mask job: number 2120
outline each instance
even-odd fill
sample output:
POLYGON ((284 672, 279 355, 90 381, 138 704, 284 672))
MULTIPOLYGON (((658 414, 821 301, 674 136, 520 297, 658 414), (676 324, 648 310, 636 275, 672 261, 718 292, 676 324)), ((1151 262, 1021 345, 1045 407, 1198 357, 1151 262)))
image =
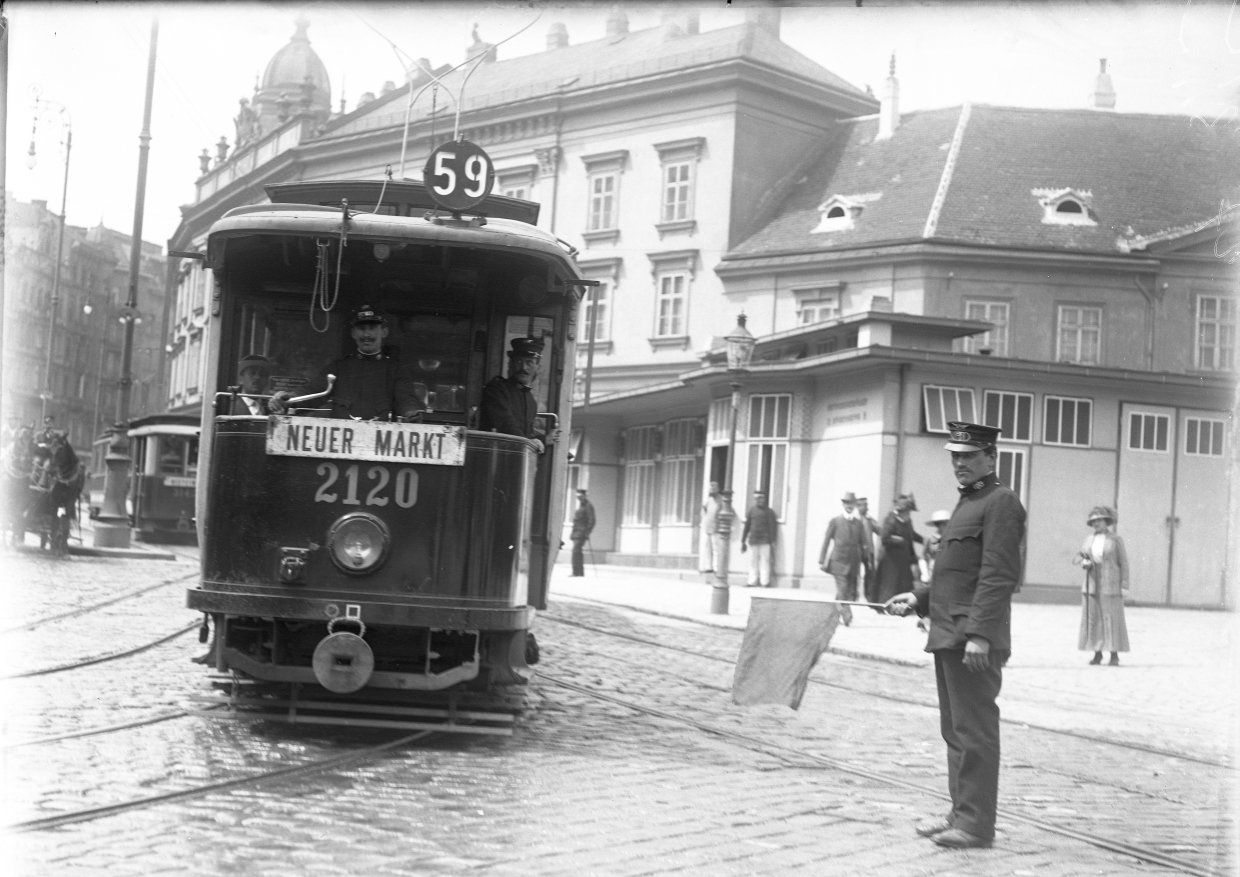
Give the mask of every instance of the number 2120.
MULTIPOLYGON (((344 482, 344 498, 340 500, 338 494, 330 490, 342 476, 336 464, 325 461, 316 468, 317 474, 327 477, 315 493, 314 501, 332 503, 339 501, 347 505, 363 505, 359 498, 359 464, 352 464, 346 467, 343 474, 344 482)), ((393 499, 398 507, 409 508, 416 504, 418 489, 418 475, 417 470, 405 467, 397 471, 394 481, 393 499)), ((365 496, 364 505, 382 507, 388 505, 390 499, 386 494, 391 477, 389 471, 383 466, 372 466, 366 471, 367 478, 375 484, 365 496)))

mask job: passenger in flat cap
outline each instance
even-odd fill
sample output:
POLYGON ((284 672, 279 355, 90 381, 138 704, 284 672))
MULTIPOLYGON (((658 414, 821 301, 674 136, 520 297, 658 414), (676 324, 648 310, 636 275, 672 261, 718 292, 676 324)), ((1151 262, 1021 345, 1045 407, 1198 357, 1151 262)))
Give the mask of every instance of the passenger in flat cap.
POLYGON ((1073 561, 1084 568, 1085 574, 1082 590, 1082 613, 1078 646, 1080 650, 1094 652, 1090 665, 1101 665, 1104 651, 1110 652, 1109 666, 1119 666, 1119 652, 1130 650, 1124 612, 1124 600, 1129 594, 1129 567, 1124 540, 1113 531, 1116 520, 1116 510, 1102 505, 1093 508, 1086 521, 1093 531, 1085 540, 1073 561))
POLYGON ((235 415, 265 416, 270 413, 267 396, 269 391, 268 385, 273 369, 273 363, 267 357, 256 354, 250 354, 243 357, 238 364, 237 380, 240 387, 240 393, 232 398, 228 414, 235 415))
POLYGON ((1000 716, 996 700, 1002 684, 1001 670, 1011 652, 1011 599, 1022 577, 1025 511, 1018 497, 995 476, 998 428, 952 421, 947 445, 961 498, 946 525, 930 582, 890 598, 885 606, 890 614, 903 616, 912 611, 932 619, 925 649, 934 655, 942 733, 947 747, 948 785, 953 807, 946 815, 928 818, 916 827, 916 832, 941 846, 954 849, 991 846, 994 834, 1000 761, 1000 716))
POLYGON ((532 391, 532 386, 539 372, 544 344, 541 338, 514 338, 508 353, 507 376, 497 376, 488 382, 483 389, 479 429, 520 436, 533 440, 541 454, 545 448, 543 441, 536 432, 537 401, 532 391))
MULTIPOLYGON (((357 348, 354 352, 328 364, 316 379, 305 388, 305 394, 321 393, 327 386, 327 375, 336 375, 330 398, 330 417, 360 420, 388 420, 413 421, 419 419, 426 406, 416 393, 415 383, 403 370, 398 360, 384 352, 383 345, 389 333, 388 321, 384 315, 366 304, 354 311, 350 334, 357 348)), ((285 413, 289 397, 288 392, 280 392, 271 397, 271 413, 285 413)))

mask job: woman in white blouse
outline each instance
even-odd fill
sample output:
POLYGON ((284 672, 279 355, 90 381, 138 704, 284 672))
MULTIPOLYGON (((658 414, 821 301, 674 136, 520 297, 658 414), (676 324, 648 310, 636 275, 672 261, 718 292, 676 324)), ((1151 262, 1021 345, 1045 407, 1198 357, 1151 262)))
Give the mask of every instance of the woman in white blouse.
POLYGON ((1085 541, 1073 561, 1085 569, 1081 620, 1078 649, 1094 652, 1091 665, 1101 665, 1104 650, 1110 652, 1109 664, 1116 667, 1119 663, 1118 652, 1130 650, 1124 614, 1124 599, 1129 595, 1129 570, 1124 541, 1111 530, 1116 521, 1116 513, 1111 507, 1097 506, 1090 512, 1087 522, 1095 530, 1085 541))

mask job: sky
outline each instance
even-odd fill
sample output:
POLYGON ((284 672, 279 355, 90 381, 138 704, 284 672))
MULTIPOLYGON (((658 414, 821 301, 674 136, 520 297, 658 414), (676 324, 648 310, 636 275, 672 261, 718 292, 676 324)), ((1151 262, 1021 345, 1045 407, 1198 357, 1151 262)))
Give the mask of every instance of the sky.
MULTIPOLYGON (((270 57, 290 41, 299 13, 311 20, 308 36, 331 76, 332 106, 338 109, 342 91, 350 111, 362 92, 379 92, 386 80, 400 84, 407 75, 397 50, 438 65, 462 61, 475 23, 483 40, 499 44, 499 60, 543 51, 549 25, 563 21, 574 44, 603 37, 608 3, 467 2, 65 3, 12 0, 4 4, 10 30, 7 112, 7 186, 20 201, 45 200, 58 213, 63 195, 65 118, 71 119, 72 139, 66 207, 68 223, 132 232, 151 22, 157 16, 159 28, 143 238, 164 245, 181 220, 179 207, 192 201, 200 153, 224 136, 232 142, 239 98, 250 96, 270 57), (65 109, 35 113, 31 89, 65 109), (33 138, 36 156, 33 170, 26 161, 33 138)), ((971 103, 1076 109, 1086 105, 1103 57, 1117 92, 1117 112, 1184 114, 1186 124, 1217 125, 1240 134, 1240 13, 1231 2, 1207 2, 1023 4, 1017 3, 855 3, 851 0, 782 8, 782 40, 852 84, 881 93, 892 54, 896 57, 901 112, 971 103)), ((743 21, 742 3, 699 5, 703 32, 743 21)), ((668 5, 625 3, 632 31, 656 26, 668 5)))

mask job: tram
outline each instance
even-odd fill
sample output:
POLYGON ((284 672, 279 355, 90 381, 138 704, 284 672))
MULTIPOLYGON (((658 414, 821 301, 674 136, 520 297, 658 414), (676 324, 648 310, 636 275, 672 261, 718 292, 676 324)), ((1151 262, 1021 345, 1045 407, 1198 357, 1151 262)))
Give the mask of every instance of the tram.
POLYGON ((133 475, 128 486, 127 495, 134 537, 147 542, 192 542, 196 540, 194 521, 195 513, 199 418, 187 415, 155 414, 132 420, 128 432, 133 475))
POLYGON ((271 706, 267 718, 298 715, 297 721, 424 728, 423 721, 468 726, 461 704, 514 703, 532 676, 528 631, 537 609, 543 609, 563 519, 567 449, 578 300, 587 286, 567 245, 536 227, 538 204, 489 194, 493 173, 483 151, 458 140, 428 170, 429 187, 412 181, 324 181, 268 185, 269 204, 232 209, 212 226, 203 257, 214 278, 206 388, 197 479, 201 583, 188 591, 188 606, 211 620, 211 643, 206 660, 227 677, 234 708, 271 706), (395 362, 401 384, 420 404, 413 418, 361 420, 339 414, 341 385, 315 386, 332 362, 356 352, 350 317, 360 309, 380 315, 387 330, 381 356, 395 362), (504 370, 514 341, 541 344, 542 360, 530 392, 537 404, 536 436, 483 430, 483 386, 504 370), (238 366, 264 362, 267 387, 242 389, 238 366), (287 404, 280 413, 262 413, 272 402, 278 393, 287 404))
MULTIPOLYGON (((194 415, 156 414, 133 419, 128 432, 132 474, 125 488, 126 512, 136 537, 147 542, 193 542, 197 539, 195 526, 199 417, 194 415)), ((103 504, 107 473, 106 458, 113 438, 111 432, 100 435, 93 443, 88 475, 89 513, 92 519, 98 518, 103 504)))

